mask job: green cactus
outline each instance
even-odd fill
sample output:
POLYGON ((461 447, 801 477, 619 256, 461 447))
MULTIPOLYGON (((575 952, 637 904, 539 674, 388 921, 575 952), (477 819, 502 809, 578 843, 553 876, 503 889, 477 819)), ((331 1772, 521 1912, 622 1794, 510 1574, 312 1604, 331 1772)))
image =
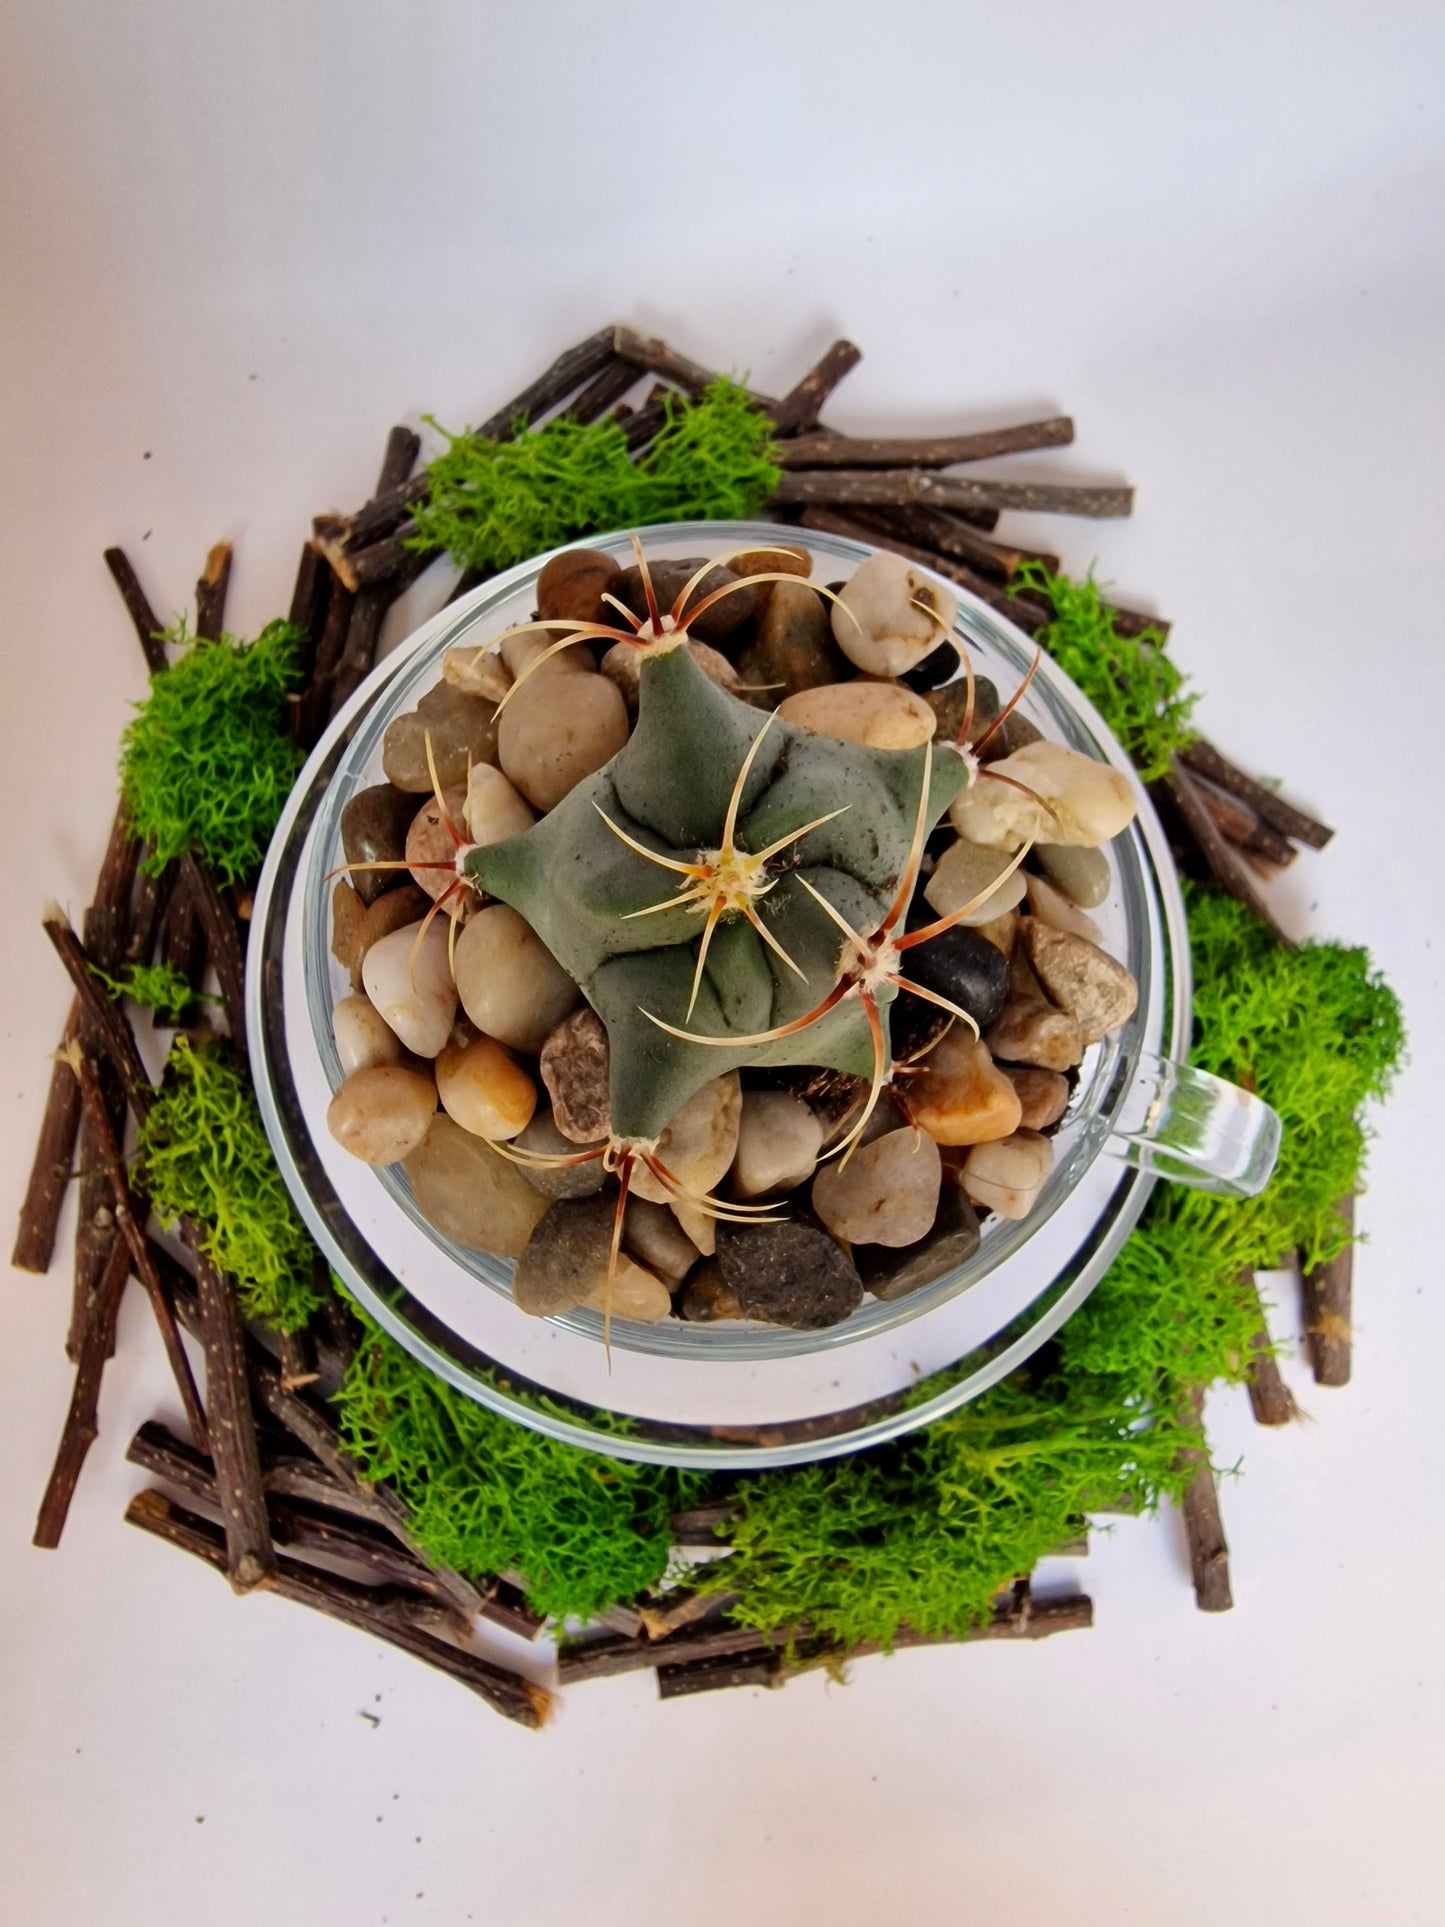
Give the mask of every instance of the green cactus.
MULTIPOLYGON (((871 1077, 877 1057, 868 1014, 851 998, 790 1035, 749 1042, 812 1012, 835 986, 848 940, 805 887, 810 884, 860 934, 875 931, 898 895, 917 824, 926 759, 932 758, 926 812, 930 829, 968 779, 964 760, 943 748, 879 751, 791 727, 729 695, 702 672, 686 648, 641 651, 639 720, 628 744, 533 828, 507 841, 470 850, 462 866, 470 881, 520 912, 579 985, 609 1031, 613 1130, 620 1138, 654 1140, 691 1094, 729 1068, 809 1063, 871 1077), (777 844, 754 908, 709 916, 709 893, 681 871, 725 846, 731 804, 737 851, 759 853, 777 844), (672 1036, 652 1019, 710 1037, 739 1039, 736 1044, 704 1045, 672 1036)), ((882 985, 876 997, 883 1026, 894 990, 882 985)))

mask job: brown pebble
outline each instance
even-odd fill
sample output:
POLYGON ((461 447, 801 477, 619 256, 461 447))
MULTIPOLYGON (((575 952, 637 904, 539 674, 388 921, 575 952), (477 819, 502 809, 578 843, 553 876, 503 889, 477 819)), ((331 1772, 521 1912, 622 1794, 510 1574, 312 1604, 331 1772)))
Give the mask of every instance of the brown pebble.
POLYGON ((347 879, 341 878, 335 885, 332 897, 332 924, 331 951, 337 962, 356 979, 359 973, 358 938, 368 908, 347 879))
POLYGON ((561 1134, 576 1144, 590 1144, 612 1135, 609 1095, 609 1048, 606 1030, 593 1010, 584 1005, 551 1031, 540 1051, 539 1073, 552 1099, 554 1124, 561 1134))
POLYGON ((1137 1007, 1138 985, 1129 970, 1084 937, 1056 929, 1034 917, 1023 918, 1020 939, 1047 994, 1076 1021, 1085 1044, 1096 1042, 1125 1022, 1137 1007))
POLYGON ((677 1299, 677 1309, 681 1317, 688 1322, 719 1322, 741 1319, 743 1313, 735 1295, 723 1280, 721 1269, 715 1257, 705 1259, 693 1269, 684 1283, 677 1299))
POLYGON ((466 841, 466 791, 455 787, 427 800, 414 816, 406 835, 405 855, 414 881, 434 902, 452 890, 447 908, 451 915, 461 915, 471 893, 454 889, 457 879, 455 860, 459 838, 466 841))
POLYGON ((437 780, 443 787, 465 786, 470 763, 497 761, 496 706, 492 702, 463 693, 445 681, 439 682, 419 700, 415 709, 395 718, 385 731, 382 753, 383 767, 389 781, 402 790, 423 795, 432 791, 433 781, 427 755, 428 739, 437 780))
POLYGON ((538 617, 544 620, 567 620, 596 623, 608 620, 614 613, 602 600, 604 593, 613 589, 621 570, 614 558, 597 550, 577 548, 566 550, 555 556, 544 566, 537 579, 536 592, 538 617))
POLYGON ((1019 1095, 1022 1110, 1019 1128, 1039 1132, 1055 1124, 1063 1117, 1069 1101, 1070 1091, 1068 1080, 1059 1072, 1031 1066, 1007 1069, 1005 1073, 1019 1095))
POLYGON ((1081 1030, 1073 1018, 1040 999, 1011 999, 985 1037, 994 1056, 1007 1063, 1031 1066, 1054 1071, 1064 1071, 1081 1062, 1084 1046, 1081 1030))

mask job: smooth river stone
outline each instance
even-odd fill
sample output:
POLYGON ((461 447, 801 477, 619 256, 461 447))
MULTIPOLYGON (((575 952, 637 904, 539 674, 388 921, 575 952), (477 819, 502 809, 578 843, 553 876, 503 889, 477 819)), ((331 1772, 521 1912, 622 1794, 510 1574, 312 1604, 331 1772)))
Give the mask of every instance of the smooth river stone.
MULTIPOLYGON (((458 847, 456 837, 466 838, 466 790, 454 788, 443 791, 440 799, 430 798, 416 811, 407 834, 405 854, 414 881, 435 902, 457 882, 455 859, 458 847)), ((468 905, 470 891, 455 891, 447 906, 448 914, 460 916, 468 905)))
POLYGON ((1080 1063, 1085 1046, 1080 1029, 1074 1018, 1039 998, 1011 998, 994 1024, 987 1031, 986 1040, 992 1053, 1003 1062, 1062 1072, 1080 1063))
POLYGON ((731 1174, 734 1194, 745 1201, 793 1189, 812 1176, 823 1144, 824 1128, 821 1120, 801 1098, 787 1091, 745 1091, 742 1096, 737 1147, 731 1174))
POLYGON ((503 637, 499 645, 502 661, 514 682, 544 676, 593 672, 596 668, 596 660, 587 642, 580 638, 568 640, 567 632, 539 628, 519 630, 503 637), (554 648, 562 641, 568 642, 565 648, 554 648))
POLYGON ((354 993, 338 1001, 333 1012, 333 1036, 344 1073, 349 1076, 354 1072, 378 1066, 397 1064, 402 1060, 403 1048, 400 1040, 364 995, 354 993))
POLYGON ((1098 925, 1043 876, 1029 875, 1027 882, 1028 907, 1032 916, 1053 929, 1070 934, 1097 945, 1102 935, 1098 925))
POLYGON ((788 697, 777 708, 778 717, 794 726, 818 734, 883 750, 907 750, 931 741, 935 715, 923 698, 897 683, 857 680, 807 689, 788 697))
MULTIPOLYGON (((583 1163, 534 1164, 528 1160, 518 1167, 535 1190, 550 1200, 579 1198, 593 1195, 603 1187, 606 1175, 600 1156, 583 1163)), ((558 1132, 549 1109, 538 1109, 531 1121, 513 1142, 517 1150, 542 1158, 563 1160, 575 1157, 581 1147, 558 1132)))
POLYGON ((855 1260, 866 1289, 883 1302, 893 1302, 933 1282, 971 1258, 981 1242, 977 1217, 955 1176, 949 1174, 941 1185, 937 1214, 928 1232, 914 1244, 898 1250, 879 1245, 862 1245, 855 1250, 855 1260))
POLYGON ((480 1037, 460 1046, 449 1044, 436 1058, 436 1086, 443 1108, 462 1128, 495 1142, 514 1139, 530 1121, 536 1107, 537 1091, 531 1075, 506 1048, 489 1037, 480 1037))
POLYGON ((865 674, 891 678, 913 668, 935 649, 952 628, 957 612, 957 601, 899 556, 882 550, 862 563, 844 586, 831 614, 832 633, 844 654, 865 674))
POLYGON ((697 1204, 673 1197, 669 1201, 669 1207, 686 1236, 706 1256, 712 1256, 716 1247, 716 1218, 697 1204))
POLYGON ((1035 793, 1029 796, 1005 783, 981 779, 955 797, 948 814, 959 834, 978 844, 1012 851, 1026 842, 1043 840, 1066 847, 1097 846, 1123 831, 1135 813, 1135 797, 1128 778, 1110 765, 1046 740, 1030 744, 989 766, 1035 793))
MULTIPOLYGON (((697 641, 719 645, 755 613, 758 591, 751 587, 734 589, 688 626, 688 634, 697 641)), ((669 559, 650 561, 648 566, 659 611, 667 613, 691 578, 704 566, 705 558, 669 559)), ((622 571, 613 588, 620 601, 638 617, 648 618, 648 608, 639 569, 634 565, 622 571)), ((688 598, 687 609, 695 609, 710 595, 741 580, 729 567, 717 566, 707 570, 688 598)))
POLYGON ((430 1078, 396 1065, 378 1065, 354 1071, 336 1092, 328 1108, 327 1123, 331 1136, 353 1155, 376 1166, 398 1162, 417 1149, 426 1136, 436 1109, 436 1090, 430 1078))
POLYGON ((738 674, 759 704, 770 707, 794 694, 845 680, 852 668, 833 638, 828 605, 820 594, 803 583, 790 581, 767 585, 767 598, 754 638, 743 646, 738 659, 738 674))
POLYGON ((630 1254, 660 1277, 673 1289, 678 1285, 700 1258, 699 1250, 682 1230, 674 1214, 665 1207, 638 1197, 629 1197, 624 1220, 623 1241, 630 1254))
POLYGON ((960 921, 965 925, 978 926, 995 920, 1017 906, 1026 893, 1026 880, 1017 869, 1001 882, 997 880, 1013 858, 1010 852, 981 846, 959 837, 943 852, 924 888, 924 899, 942 917, 971 905, 960 921))
POLYGON ((463 694, 499 704, 511 687, 512 677, 498 649, 463 644, 447 650, 443 659, 443 677, 448 684, 463 694))
POLYGON ((431 899, 408 875, 401 885, 391 890, 363 910, 353 933, 351 979, 354 989, 361 991, 365 957, 375 944, 395 930, 419 921, 429 910, 431 899))
MULTIPOLYGON (((737 1072, 730 1072, 702 1087, 677 1112, 657 1142, 657 1158, 693 1197, 706 1196, 719 1184, 733 1162, 737 1147, 741 1110, 741 1089, 737 1072)), ((670 1203, 673 1197, 645 1167, 638 1165, 633 1171, 632 1188, 643 1197, 658 1203, 670 1203)))
POLYGON ((650 1270, 634 1261, 626 1252, 620 1252, 610 1278, 603 1277, 584 1301, 588 1307, 613 1318, 652 1323, 669 1316, 672 1309, 671 1295, 666 1284, 650 1270))
POLYGON ((678 1314, 687 1322, 717 1322, 737 1320, 743 1315, 736 1297, 724 1281, 720 1266, 715 1258, 705 1258, 688 1276, 679 1293, 676 1303, 678 1314))
POLYGON ((1120 1026, 1133 1014, 1138 1002, 1138 985, 1130 972, 1093 943, 1080 936, 1057 930, 1036 918, 1025 917, 1021 925, 1021 939, 1034 970, 1050 998, 1078 1024, 1084 1044, 1094 1043, 1120 1026))
POLYGON ((793 1220, 749 1227, 720 1222, 717 1233, 717 1256, 723 1282, 731 1292, 743 1316, 800 1329, 820 1329, 837 1324, 850 1315, 862 1301, 862 1282, 852 1261, 825 1231, 793 1220))
POLYGON ((852 1244, 875 1244, 896 1247, 911 1245, 926 1235, 936 1216, 942 1167, 937 1143, 925 1131, 903 1127, 854 1149, 844 1168, 842 1158, 824 1165, 813 1180, 811 1198, 814 1211, 834 1235, 852 1244))
POLYGON ((581 999, 575 984, 517 912, 506 905, 492 903, 475 914, 460 933, 455 948, 456 987, 466 1014, 481 1031, 516 1050, 537 1054, 552 1029, 581 999))
POLYGON ((340 878, 333 888, 331 904, 331 953, 338 963, 354 977, 359 963, 358 939, 366 908, 358 893, 346 878, 340 878))
POLYGON ((963 1165, 963 1186, 975 1205, 1013 1221, 1028 1216, 1052 1167, 1053 1154, 1051 1142, 1034 1131, 1021 1130, 1005 1139, 973 1147, 963 1165))
POLYGON ((628 715, 621 693, 607 678, 595 673, 563 676, 534 676, 518 687, 500 716, 497 759, 502 769, 532 806, 543 813, 555 807, 582 779, 604 766, 628 741, 628 715))
POLYGON ((540 618, 594 623, 604 621, 614 614, 601 597, 612 590, 622 570, 614 558, 600 551, 584 548, 572 548, 553 556, 541 570, 536 583, 537 612, 540 618))
POLYGON ((1059 1121, 1067 1110, 1070 1094, 1069 1081, 1061 1073, 1031 1066, 1006 1069, 1006 1074, 1019 1095, 1021 1106, 1020 1129, 1043 1131, 1059 1121))
POLYGON ((562 1021, 548 1036, 540 1051, 539 1074, 552 1100, 553 1120, 560 1134, 576 1143, 587 1144, 610 1137, 612 1131, 608 1083, 610 1058, 607 1032, 594 1011, 584 1005, 562 1021))
MULTIPOLYGON (((405 854, 406 835, 415 811, 415 799, 386 782, 360 790, 346 803, 341 820, 342 846, 348 865, 363 865, 374 862, 399 862, 405 854)), ((406 882, 404 870, 353 868, 348 877, 363 903, 369 905, 388 890, 406 882)))
POLYGON ((908 1105, 915 1122, 939 1144, 954 1146, 969 1145, 1007 1136, 1017 1129, 1021 1112, 1020 1099, 1006 1076, 994 1066, 988 1049, 959 1023, 941 1040, 908 1082, 908 1105))
POLYGON ((385 732, 382 754, 383 768, 388 780, 399 789, 419 794, 432 792, 433 784, 427 758, 427 738, 430 742, 437 780, 443 788, 465 786, 469 764, 497 761, 497 734, 494 703, 465 694, 442 680, 422 697, 414 710, 394 719, 385 732))
POLYGON ((1033 853, 1046 875, 1056 888, 1081 909, 1097 908, 1106 901, 1111 885, 1110 861, 1101 849, 1079 846, 1074 847, 1051 844, 1036 844, 1033 853))
POLYGON ((424 1141, 404 1162, 419 1212, 439 1231, 466 1247, 506 1258, 518 1258, 548 1205, 517 1168, 483 1140, 442 1114, 435 1116, 424 1141))
POLYGON ((370 946, 362 964, 363 985, 370 1001, 406 1048, 423 1058, 435 1058, 447 1043, 455 1016, 457 1000, 448 963, 447 924, 443 918, 435 918, 417 942, 421 924, 406 924, 370 946))
POLYGON ((487 764, 474 765, 470 773, 465 804, 465 823, 472 842, 478 845, 489 845, 522 833, 536 822, 535 814, 517 789, 499 769, 487 764))

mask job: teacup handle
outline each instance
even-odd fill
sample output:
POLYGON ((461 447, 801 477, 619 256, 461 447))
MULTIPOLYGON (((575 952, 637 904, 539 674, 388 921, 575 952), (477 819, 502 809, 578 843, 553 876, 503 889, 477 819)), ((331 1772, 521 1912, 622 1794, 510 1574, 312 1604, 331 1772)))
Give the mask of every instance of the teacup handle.
POLYGON ((1145 1052, 1139 1060, 1132 1087, 1121 1106, 1110 1143, 1127 1162, 1141 1169, 1224 1196, 1246 1198, 1258 1195, 1270 1180, 1279 1152, 1282 1123, 1273 1109, 1256 1096, 1208 1072, 1145 1052))

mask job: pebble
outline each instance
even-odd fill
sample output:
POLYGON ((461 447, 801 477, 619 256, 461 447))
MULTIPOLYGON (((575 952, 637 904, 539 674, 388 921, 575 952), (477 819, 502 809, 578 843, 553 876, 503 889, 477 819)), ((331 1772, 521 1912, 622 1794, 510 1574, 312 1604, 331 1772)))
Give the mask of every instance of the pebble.
POLYGON ((792 1189, 812 1177, 823 1142, 824 1128, 821 1120, 802 1099, 787 1091, 747 1091, 742 1094, 737 1147, 732 1169, 733 1194, 744 1200, 760 1198, 792 1189))
POLYGON ((712 1257, 716 1247, 716 1219, 698 1205, 684 1200, 670 1198, 669 1207, 685 1234, 702 1254, 712 1257))
POLYGON ((1074 935, 1095 944, 1100 941, 1102 933, 1098 925, 1044 877, 1030 874, 1027 879, 1028 909, 1034 918, 1054 929, 1074 935))
MULTIPOLYGON (((636 715, 639 702, 640 674, 640 655, 636 646, 620 641, 608 649, 600 665, 601 674, 616 685, 631 715, 636 715)), ((727 658, 707 644, 694 643, 684 645, 698 667, 713 681, 731 694, 739 694, 739 675, 727 658)))
POLYGON ((1052 1167, 1053 1152, 1051 1142, 1034 1131, 1022 1130, 1005 1139, 973 1147, 963 1165, 963 1186, 975 1205, 1013 1221, 1028 1216, 1052 1167))
POLYGON ((402 1043, 364 995, 354 993, 338 1001, 333 1013, 333 1036, 343 1071, 347 1076, 364 1069, 400 1063, 403 1053, 402 1043))
POLYGON ((763 706, 772 707, 780 699, 799 692, 840 681, 848 675, 851 666, 834 641, 827 603, 815 590, 801 583, 781 582, 772 585, 754 638, 743 647, 738 658, 739 677, 763 706))
POLYGON ((427 741, 429 737, 438 782, 444 788, 465 786, 469 764, 497 761, 497 729, 494 703, 461 692, 443 679, 421 698, 415 710, 395 718, 384 734, 382 756, 386 778, 399 789, 413 793, 431 793, 433 782, 427 759, 427 741))
POLYGON ((1097 846, 1123 831, 1134 815, 1136 801, 1128 778, 1113 766, 1042 739, 1008 755, 989 767, 1034 791, 1041 802, 1004 783, 981 779, 955 797, 949 812, 955 829, 975 843, 1011 850, 1025 842, 1043 840, 1066 847, 1097 846))
POLYGON ((1080 1062, 1085 1044, 1075 1019, 1040 999, 1011 998, 985 1036, 992 1053, 1002 1061, 1057 1071, 1067 1070, 1080 1062))
POLYGON ((968 1261, 979 1248, 980 1234, 977 1217, 956 1179, 950 1174, 941 1185, 937 1214, 931 1227, 916 1243, 898 1250, 875 1245, 859 1247, 855 1259, 865 1288, 883 1302, 893 1302, 933 1282, 968 1261))
MULTIPOLYGON (((735 1070, 706 1084, 679 1109, 657 1142, 657 1156, 687 1193, 699 1198, 712 1192, 730 1168, 737 1149, 741 1109, 741 1087, 735 1070)), ((639 1165, 633 1172, 633 1187, 640 1196, 659 1203, 671 1203, 672 1196, 649 1171, 639 1165)))
POLYGON ((800 729, 877 749, 903 750, 917 747, 932 740, 935 715, 923 698, 897 683, 857 680, 804 690, 787 697, 777 708, 778 717, 800 729))
MULTIPOLYGON (((351 797, 341 815, 342 849, 349 865, 400 861, 405 853, 406 836, 415 808, 414 797, 393 787, 389 782, 364 788, 351 797)), ((356 868, 349 871, 349 881, 363 903, 370 906, 384 892, 405 882, 405 873, 398 869, 376 869, 356 868)))
POLYGON ((612 1195, 576 1200, 560 1200, 552 1203, 539 1218, 519 1258, 513 1277, 513 1299, 523 1312, 539 1317, 558 1316, 582 1304, 604 1277, 608 1262, 615 1211, 612 1195))
POLYGON ((630 1254, 674 1288, 699 1260, 700 1252, 682 1230, 675 1216, 666 1207, 638 1197, 629 1197, 624 1219, 623 1241, 630 1254))
MULTIPOLYGON (((725 640, 757 611, 757 590, 744 586, 727 595, 694 622, 687 625, 689 635, 696 640, 715 645, 725 640)), ((704 565, 705 557, 679 560, 667 559, 648 562, 658 608, 666 614, 691 577, 704 565)), ((639 569, 635 565, 622 571, 613 591, 632 613, 646 619, 648 612, 639 569)), ((742 580, 730 567, 718 566, 709 570, 688 597, 688 608, 694 608, 719 589, 742 580)))
POLYGON ((913 668, 904 672, 902 679, 908 687, 920 694, 925 695, 949 683, 958 673, 961 667, 961 658, 957 649, 951 641, 944 640, 913 668))
POLYGON ((800 1329, 820 1329, 839 1323, 857 1309, 862 1297, 862 1283, 855 1265, 825 1231, 793 1220, 749 1227, 720 1222, 717 1233, 717 1257, 724 1285, 731 1291, 742 1315, 800 1329))
POLYGON ((1008 991, 1008 960, 980 932, 961 923, 904 952, 903 969, 906 978, 949 999, 972 1017, 980 1030, 987 1028, 1000 1014, 1008 991))
MULTIPOLYGON (((957 742, 967 709, 967 679, 961 678, 942 687, 926 691, 926 698, 936 717, 935 741, 957 742)), ((987 677, 976 676, 974 680, 974 698, 970 736, 976 737, 987 722, 998 714, 999 703, 996 687, 987 677)))
POLYGON ((972 926, 978 934, 997 948, 1006 959, 1010 958, 1015 948, 1020 917, 1018 910, 1010 910, 984 923, 972 926))
POLYGON ((485 1035, 463 1045, 449 1044, 436 1058, 436 1086, 443 1108, 462 1128, 493 1141, 514 1139, 530 1121, 537 1103, 537 1090, 529 1073, 505 1047, 485 1035))
POLYGON ((937 1213, 942 1167, 937 1142, 925 1132, 905 1126, 854 1149, 850 1156, 825 1163, 812 1182, 812 1207, 825 1226, 836 1236, 852 1244, 870 1244, 900 1247, 913 1244, 927 1234, 937 1213))
POLYGON ((677 1298, 677 1311, 686 1322, 720 1322, 740 1319, 743 1315, 735 1295, 723 1280, 721 1267, 713 1257, 696 1266, 685 1282, 677 1298))
POLYGON ((500 770, 489 764, 478 764, 470 772, 464 811, 466 830, 475 845, 493 844, 522 833, 536 822, 536 816, 521 794, 500 770))
POLYGON ((1017 870, 994 888, 995 881, 1011 859, 1009 851, 983 847, 960 837, 944 851, 925 887, 924 898, 941 917, 972 903, 972 907, 961 921, 968 926, 991 922, 1015 908, 1025 895, 1026 881, 1017 870))
POLYGON ((1125 1022, 1138 1006, 1138 985, 1130 972, 1093 943, 1077 935, 1055 929, 1033 917, 1023 918, 1020 936, 1029 959, 1046 992, 1060 1008, 1077 1022, 1084 1044, 1096 1042, 1125 1022))
POLYGON ((604 1276, 584 1302, 591 1308, 612 1318, 652 1323, 671 1315, 672 1301, 667 1285, 650 1270, 638 1264, 624 1252, 620 1252, 610 1280, 604 1276))
MULTIPOLYGON (((811 576, 813 563, 811 555, 799 546, 781 545, 736 553, 729 556, 727 565, 734 574, 742 578, 754 578, 759 576, 782 575, 805 579, 811 576)), ((760 620, 764 618, 776 587, 783 586, 770 581, 754 582, 755 612, 760 620)))
MULTIPOLYGON (((444 789, 439 800, 432 796, 417 810, 407 834, 405 854, 414 881, 433 901, 437 900, 457 882, 455 862, 459 838, 466 841, 466 790, 461 788, 444 789)), ((459 917, 470 902, 470 891, 454 891, 447 905, 448 914, 459 917)))
POLYGON ((1106 901, 1111 885, 1111 872, 1108 858, 1101 849, 1041 843, 1035 845, 1033 854, 1052 884, 1074 904, 1083 909, 1097 908, 1106 901))
POLYGON ((1070 1096, 1069 1081, 1060 1073, 1042 1068, 1022 1067, 1009 1069, 1005 1073, 1019 1095, 1021 1106, 1020 1128, 1038 1132, 1045 1130, 1058 1122, 1066 1111, 1070 1096))
POLYGON ((354 932, 351 979, 354 990, 362 990, 364 958, 373 945, 394 931, 407 925, 415 925, 430 908, 430 898, 408 877, 403 885, 388 892, 365 910, 354 932))
POLYGON ((499 704, 512 685, 512 677, 497 648, 464 644, 448 649, 443 658, 443 676, 446 682, 463 694, 499 704))
POLYGON ((622 569, 614 558, 598 550, 576 548, 565 550, 551 558, 541 570, 536 583, 537 610, 539 618, 591 622, 611 620, 614 613, 602 600, 603 594, 613 589, 622 569))
MULTIPOLYGON (((543 1196, 551 1200, 579 1198, 592 1195, 601 1189, 606 1177, 602 1161, 600 1157, 574 1165, 534 1165, 529 1162, 518 1166, 528 1183, 543 1196)), ((549 1109, 539 1109, 530 1122, 514 1141, 517 1148, 543 1157, 564 1158, 575 1155, 580 1147, 557 1131, 549 1109)))
POLYGON ((568 646, 548 655, 557 643, 566 639, 566 632, 537 628, 519 630, 503 637, 499 645, 502 661, 514 684, 527 673, 529 681, 539 676, 568 675, 596 672, 596 661, 589 644, 581 638, 568 641, 568 646))
POLYGON ((418 941, 421 923, 407 924, 381 938, 367 950, 362 966, 363 986, 370 1001, 407 1049, 419 1056, 433 1060, 446 1045, 455 1018, 457 1001, 448 964, 447 924, 442 918, 435 918, 418 941))
POLYGON ((331 1136, 353 1155, 373 1165, 390 1165, 412 1154, 425 1138, 436 1110, 436 1090, 431 1079, 401 1066, 380 1064, 354 1071, 335 1093, 328 1108, 327 1123, 331 1136))
MULTIPOLYGON (((996 732, 980 752, 980 760, 988 766, 1032 744, 1043 740, 1042 731, 1019 709, 1014 709, 1005 719, 996 732)), ((981 728, 974 732, 975 737, 983 732, 981 728)))
POLYGON ((590 1144, 609 1137, 612 1131, 609 1095, 609 1048, 607 1032, 594 1011, 584 1004, 553 1029, 542 1045, 539 1066, 541 1078, 551 1098, 554 1123, 559 1133, 576 1144, 590 1144))
POLYGON ((952 628, 957 612, 957 601, 899 556, 882 550, 863 561, 843 588, 831 616, 832 631, 839 646, 857 668, 872 676, 893 677, 917 666, 952 628), (918 606, 920 602, 936 613, 931 617, 918 606))
POLYGON ((354 977, 358 966, 360 934, 367 907, 349 881, 343 877, 336 882, 332 895, 331 952, 338 963, 354 977))
POLYGON ((556 806, 576 784, 608 762, 628 740, 627 708, 616 685, 599 674, 584 674, 534 677, 518 688, 502 712, 498 732, 498 760, 502 769, 534 809, 545 812, 556 806))
POLYGON ((1018 1096, 1009 1080, 993 1063, 988 1049, 961 1025, 955 1025, 923 1062, 921 1070, 907 1080, 908 1109, 919 1126, 941 1145, 960 1146, 1005 1137, 1017 1129, 1021 1111, 1018 1096))
POLYGON ((519 914, 508 905, 490 903, 472 917, 457 938, 454 961, 457 992, 468 1017, 483 1032, 515 1050, 536 1054, 557 1024, 579 1001, 582 993, 519 914))
POLYGON ((434 1117, 425 1140, 405 1162, 418 1212, 444 1236, 473 1251, 488 1251, 498 1258, 518 1258, 547 1206, 517 1169, 487 1143, 444 1114, 434 1117))

